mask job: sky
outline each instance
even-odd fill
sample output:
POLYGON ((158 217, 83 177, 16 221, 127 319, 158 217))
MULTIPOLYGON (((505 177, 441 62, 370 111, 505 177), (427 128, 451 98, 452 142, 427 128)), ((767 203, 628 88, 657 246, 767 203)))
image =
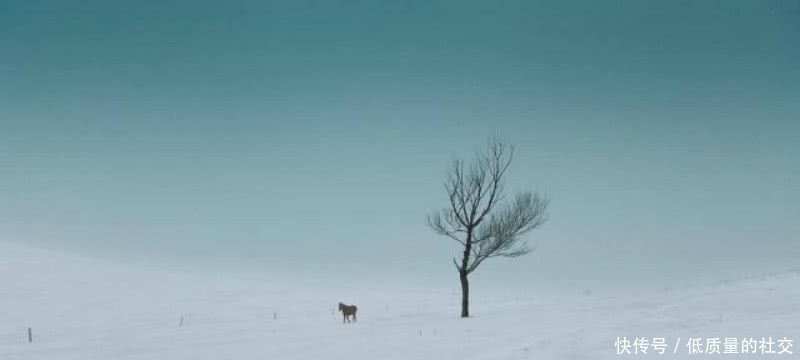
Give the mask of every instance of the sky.
POLYGON ((800 5, 795 1, 333 1, 43 1, 0 0, 0 240, 84 254, 114 261, 215 272, 250 271, 320 280, 459 285, 451 260, 458 244, 433 233, 426 225, 425 215, 448 204, 443 185, 452 158, 468 159, 492 136, 501 136, 516 148, 507 179, 507 194, 530 189, 550 197, 549 221, 527 237, 537 250, 524 258, 487 260, 474 275, 479 288, 580 289, 656 287, 743 271, 760 271, 795 264, 800 252, 800 66, 800 5))

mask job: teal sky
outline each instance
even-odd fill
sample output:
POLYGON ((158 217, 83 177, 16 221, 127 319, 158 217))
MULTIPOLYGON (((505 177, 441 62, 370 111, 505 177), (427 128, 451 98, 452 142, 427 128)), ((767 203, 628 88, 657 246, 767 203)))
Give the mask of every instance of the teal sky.
POLYGON ((539 250, 526 258, 488 261, 476 273, 478 281, 520 287, 589 288, 623 282, 632 286, 665 286, 676 281, 796 264, 800 250, 800 4, 795 1, 172 1, 0 1, 0 239, 128 261, 211 270, 250 270, 320 278, 342 277, 458 285, 450 260, 457 248, 425 227, 425 214, 447 203, 442 184, 452 156, 469 156, 492 135, 501 135, 518 148, 508 179, 508 190, 531 188, 551 196, 550 221, 531 235, 539 250))

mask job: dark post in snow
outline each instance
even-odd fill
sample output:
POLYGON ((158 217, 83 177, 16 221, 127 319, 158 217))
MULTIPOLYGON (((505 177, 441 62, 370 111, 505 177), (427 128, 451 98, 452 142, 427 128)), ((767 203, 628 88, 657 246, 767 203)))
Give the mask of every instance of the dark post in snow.
POLYGON ((28 331, 28 337, 29 343, 32 343, 32 330, 29 326, 28 331))
POLYGON ((182 326, 184 322, 184 316, 182 316, 180 320, 179 327, 183 327, 182 326))
POLYGON ((277 318, 277 312, 274 312, 273 315, 273 319, 276 320, 277 318))
POLYGON ((522 236, 544 223, 548 200, 540 195, 527 191, 519 193, 507 204, 499 205, 504 200, 503 191, 504 176, 511 162, 513 154, 513 147, 508 146, 498 139, 493 139, 486 150, 478 153, 472 164, 466 165, 462 160, 454 160, 450 173, 444 185, 448 195, 449 202, 446 207, 429 215, 428 224, 438 234, 456 241, 461 245, 460 259, 454 258, 453 262, 458 272, 462 291, 461 318, 469 317, 469 287, 468 276, 486 259, 496 257, 516 257, 528 254, 531 250, 524 242, 522 236))

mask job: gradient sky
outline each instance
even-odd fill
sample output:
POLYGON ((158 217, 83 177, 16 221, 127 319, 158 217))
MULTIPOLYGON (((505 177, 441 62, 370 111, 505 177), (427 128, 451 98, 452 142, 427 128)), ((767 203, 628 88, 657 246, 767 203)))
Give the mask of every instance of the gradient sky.
POLYGON ((507 181, 509 192, 530 188, 550 195, 550 222, 530 235, 538 251, 521 259, 488 261, 475 273, 478 282, 532 287, 591 288, 611 283, 662 287, 677 281, 795 264, 800 254, 800 8, 798 1, 264 1, 54 1, 0 0, 0 239, 128 261, 194 266, 203 270, 242 269, 323 278, 340 277, 458 285, 451 261, 456 243, 436 236, 426 225, 425 214, 447 204, 442 184, 452 156, 468 157, 492 135, 501 135, 518 148, 507 181))

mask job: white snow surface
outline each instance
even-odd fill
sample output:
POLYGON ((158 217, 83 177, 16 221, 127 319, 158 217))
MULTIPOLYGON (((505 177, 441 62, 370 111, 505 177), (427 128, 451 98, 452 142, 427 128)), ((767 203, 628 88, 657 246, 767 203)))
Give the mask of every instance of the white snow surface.
POLYGON ((458 316, 459 293, 426 289, 393 289, 390 283, 381 287, 363 288, 347 283, 316 286, 239 276, 183 274, 159 270, 142 270, 0 242, 0 359, 5 360, 87 360, 140 359, 154 360, 291 359, 612 359, 631 357, 680 359, 709 357, 790 358, 800 357, 800 338, 800 272, 796 269, 715 283, 709 286, 644 292, 637 295, 546 295, 524 298, 474 292, 471 304, 472 318, 462 319, 458 316), (357 322, 343 324, 341 314, 333 310, 338 302, 354 303, 359 307, 357 322), (639 343, 636 338, 651 342, 662 337, 667 347, 663 353, 639 343), (736 354, 724 353, 726 338, 736 338, 736 354), (742 354, 742 341, 753 339, 756 353, 742 354), (617 345, 618 338, 638 345, 625 349, 617 345), (713 347, 714 337, 719 339, 719 354, 707 354, 713 347), (692 339, 699 339, 696 349, 705 352, 692 354, 692 339), (34 337, 28 342, 28 327, 34 337))

